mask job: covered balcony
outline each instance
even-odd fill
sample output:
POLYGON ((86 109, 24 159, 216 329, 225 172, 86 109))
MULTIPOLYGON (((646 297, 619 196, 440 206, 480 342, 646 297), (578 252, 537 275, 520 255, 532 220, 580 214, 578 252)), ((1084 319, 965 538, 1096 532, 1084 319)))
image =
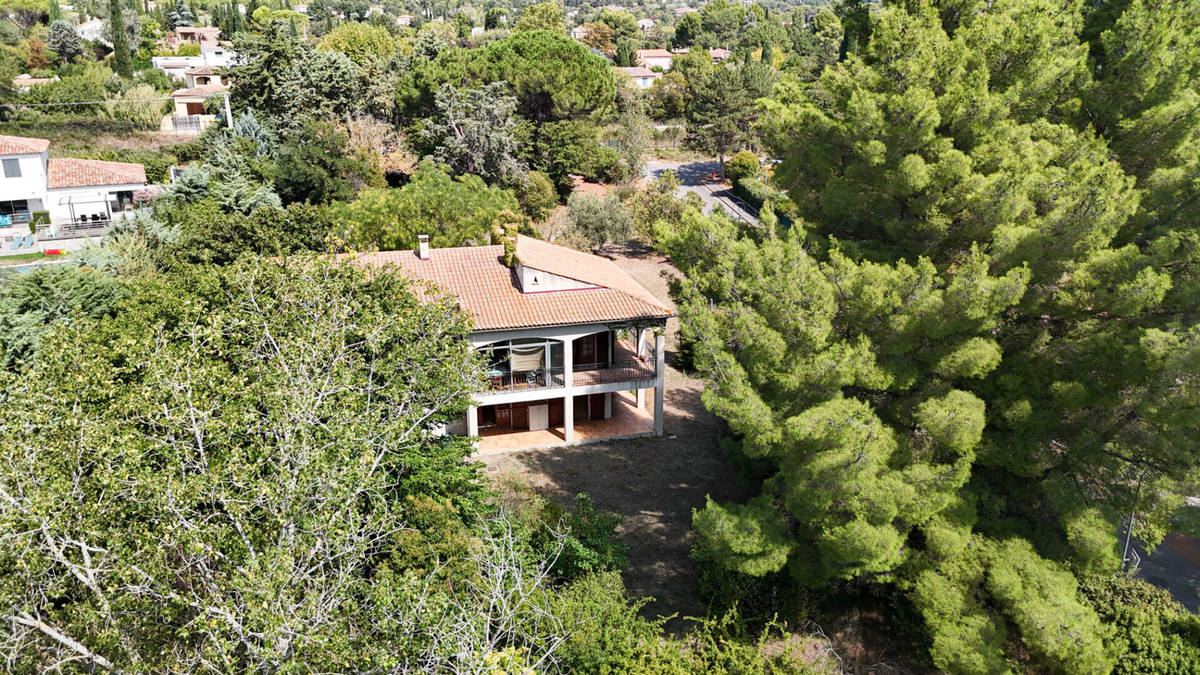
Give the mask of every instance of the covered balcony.
POLYGON ((654 357, 645 346, 640 353, 633 338, 619 336, 616 331, 609 330, 564 340, 548 338, 526 338, 489 344, 482 348, 488 359, 488 383, 490 392, 532 391, 568 387, 585 387, 609 383, 649 381, 657 377, 654 357), (572 346, 570 364, 564 362, 564 348, 568 342, 572 346))
POLYGON ((601 438, 644 433, 661 434, 664 373, 663 335, 648 328, 583 332, 570 332, 551 326, 545 336, 521 337, 476 344, 487 360, 488 390, 478 395, 457 433, 490 439, 478 446, 486 451, 538 445, 589 441, 601 438), (522 434, 509 440, 492 440, 508 434, 522 434), (646 397, 653 393, 653 405, 646 397))

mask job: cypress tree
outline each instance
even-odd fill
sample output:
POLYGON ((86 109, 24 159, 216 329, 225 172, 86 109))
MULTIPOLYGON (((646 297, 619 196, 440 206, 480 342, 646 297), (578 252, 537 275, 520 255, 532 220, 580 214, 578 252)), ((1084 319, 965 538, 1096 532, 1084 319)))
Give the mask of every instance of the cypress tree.
POLYGON ((110 0, 109 6, 110 14, 109 20, 112 38, 114 56, 113 69, 119 75, 123 77, 132 77, 132 66, 128 38, 124 22, 122 0, 110 0))
POLYGON ((60 6, 58 0, 48 0, 48 21, 52 25, 54 21, 62 19, 62 11, 60 6))

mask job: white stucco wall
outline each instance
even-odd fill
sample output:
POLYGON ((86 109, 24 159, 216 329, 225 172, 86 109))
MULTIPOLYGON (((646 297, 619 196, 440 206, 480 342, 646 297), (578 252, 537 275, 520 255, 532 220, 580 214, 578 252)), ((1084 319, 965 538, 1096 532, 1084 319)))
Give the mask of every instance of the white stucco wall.
POLYGON ((13 200, 25 200, 42 199, 45 195, 47 179, 47 153, 37 154, 7 155, 2 159, 17 159, 19 163, 21 176, 12 178, 5 177, 0 170, 0 200, 6 201, 13 200))
POLYGON ((128 184, 97 187, 63 188, 47 191, 46 207, 53 223, 64 223, 76 221, 80 215, 107 215, 108 211, 106 205, 112 193, 124 191, 137 191, 145 188, 145 184, 128 184), (74 213, 70 206, 74 202, 74 213))
POLYGON ((521 289, 523 293, 569 290, 595 288, 594 285, 589 284, 543 271, 530 268, 523 265, 518 265, 518 275, 521 285, 521 289))

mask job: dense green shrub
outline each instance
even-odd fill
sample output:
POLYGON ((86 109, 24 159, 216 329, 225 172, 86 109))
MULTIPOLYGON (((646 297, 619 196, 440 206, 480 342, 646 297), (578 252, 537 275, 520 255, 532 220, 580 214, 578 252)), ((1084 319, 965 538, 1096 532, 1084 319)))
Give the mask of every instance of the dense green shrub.
POLYGON ((757 174, 759 165, 757 156, 753 152, 747 151, 742 151, 737 153, 725 163, 725 174, 727 179, 736 184, 737 181, 748 178, 755 178, 757 174))
POLYGON ((598 248, 609 242, 626 240, 632 233, 632 215, 614 194, 601 198, 576 192, 572 194, 568 200, 568 216, 572 225, 587 241, 594 248, 598 248))
MULTIPOLYGON (((639 611, 649 600, 629 602, 620 575, 612 573, 587 576, 565 588, 555 599, 555 614, 564 621, 577 620, 576 629, 558 651, 559 671, 607 675, 631 673, 654 673, 662 675, 758 675, 821 672, 807 665, 799 656, 799 643, 791 647, 766 649, 768 641, 786 637, 787 633, 771 622, 761 631, 751 631, 735 612, 726 612, 693 623, 686 639, 663 638, 663 619, 651 620, 642 617, 639 611)), ((821 669, 830 664, 817 664, 821 669)))
POLYGON ((616 539, 615 531, 621 519, 614 514, 596 511, 589 495, 580 492, 576 497, 576 508, 573 513, 547 500, 540 516, 543 526, 534 540, 543 542, 540 547, 545 553, 554 540, 545 534, 564 528, 567 535, 563 541, 563 546, 552 569, 563 578, 574 579, 590 573, 622 569, 629 564, 625 555, 627 547, 616 539))
POLYGON ((493 220, 504 210, 519 211, 518 202, 511 192, 494 186, 487 186, 481 178, 472 175, 452 176, 443 167, 426 160, 418 166, 409 183, 401 188, 369 189, 362 191, 354 202, 339 202, 329 206, 331 218, 349 243, 357 247, 377 247, 383 250, 414 248, 418 234, 429 234, 433 246, 458 246, 471 243, 483 244, 488 242, 493 220))
POLYGON ((292 134, 281 148, 276 162, 275 189, 285 203, 301 202, 321 204, 352 198, 359 186, 384 184, 378 165, 374 166, 350 147, 347 135, 329 124, 309 121, 300 130, 292 134))
POLYGON ((796 208, 794 202, 783 192, 775 189, 754 177, 737 179, 734 183, 734 193, 756 209, 761 209, 766 202, 770 201, 776 214, 788 221, 794 220, 796 216, 796 208))
POLYGON ((1106 637, 1107 647, 1119 655, 1113 672, 1123 674, 1194 673, 1200 671, 1200 618, 1172 600, 1169 593, 1142 580, 1122 575, 1093 574, 1080 577, 1080 591, 1102 620, 1112 628, 1106 637))
POLYGON ((538 171, 531 171, 521 180, 517 181, 513 188, 522 210, 532 221, 544 221, 558 203, 558 196, 553 184, 545 173, 538 171))
POLYGON ((178 229, 179 237, 162 251, 164 260, 190 263, 227 264, 248 253, 267 256, 276 256, 305 251, 325 251, 331 228, 330 221, 321 208, 302 203, 294 203, 285 208, 269 207, 260 208, 247 215, 223 209, 214 199, 206 199, 182 208, 172 208, 165 202, 159 209, 159 216, 178 229))

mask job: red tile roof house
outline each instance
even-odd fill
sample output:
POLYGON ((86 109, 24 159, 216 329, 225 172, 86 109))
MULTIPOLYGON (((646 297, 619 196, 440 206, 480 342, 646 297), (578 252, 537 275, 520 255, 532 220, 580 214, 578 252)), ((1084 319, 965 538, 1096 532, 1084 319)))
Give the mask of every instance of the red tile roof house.
POLYGON ((94 227, 102 227, 132 209, 134 193, 145 188, 147 183, 144 167, 140 164, 69 158, 48 158, 50 141, 43 139, 0 135, 0 217, 0 235, 9 234, 3 223, 7 222, 11 226, 28 223, 35 212, 47 211, 53 225, 77 225, 82 222, 94 227))
POLYGON ((443 293, 452 298, 475 322, 469 340, 488 362, 488 390, 478 394, 464 419, 446 431, 480 438, 477 446, 481 453, 580 443, 615 437, 663 435, 664 325, 673 311, 609 260, 517 234, 514 260, 506 264, 503 245, 430 249, 427 237, 421 236, 418 250, 352 254, 356 263, 371 266, 393 265, 416 282, 418 294, 443 293), (653 409, 647 410, 646 392, 653 392, 653 409))

